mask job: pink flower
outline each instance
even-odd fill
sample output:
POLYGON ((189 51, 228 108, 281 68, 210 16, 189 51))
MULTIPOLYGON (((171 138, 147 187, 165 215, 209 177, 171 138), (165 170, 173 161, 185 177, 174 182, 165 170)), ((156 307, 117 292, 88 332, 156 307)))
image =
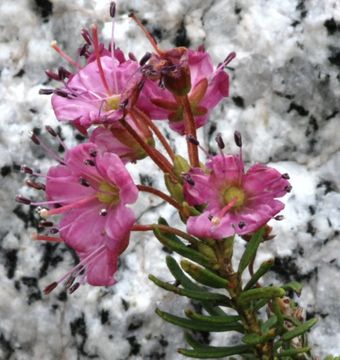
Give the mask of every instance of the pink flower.
POLYGON ((57 119, 61 121, 70 121, 86 129, 93 124, 113 122, 123 117, 122 104, 131 97, 138 80, 136 79, 141 76, 138 72, 139 66, 137 62, 130 60, 121 63, 115 58, 107 56, 100 56, 97 61, 92 61, 86 65, 77 72, 65 83, 65 87, 59 89, 55 91, 52 97, 52 105, 57 119))
MULTIPOLYGON (((76 277, 80 278, 77 283, 87 282, 92 285, 111 285, 115 283, 113 276, 117 269, 118 256, 127 246, 131 229, 135 221, 135 217, 131 209, 125 205, 134 203, 138 195, 138 190, 122 162, 117 155, 110 153, 100 153, 94 143, 85 143, 67 151, 63 163, 48 170, 46 185, 46 194, 48 201, 40 204, 48 204, 51 208, 41 210, 40 214, 44 217, 61 214, 61 218, 58 229, 62 240, 77 252, 81 260, 80 264, 67 275, 67 282, 74 281, 76 277)), ((55 284, 64 280, 64 277, 55 284)))
POLYGON ((254 232, 264 225, 273 217, 284 208, 284 204, 275 198, 281 197, 291 190, 287 174, 281 174, 273 168, 260 164, 255 164, 245 174, 243 161, 239 156, 227 155, 218 155, 209 159, 206 165, 208 172, 195 168, 189 172, 191 180, 185 184, 185 196, 190 205, 206 205, 201 215, 189 217, 187 224, 188 232, 196 236, 221 239, 231 236, 236 233, 241 235, 254 232))
MULTIPOLYGON (((228 56, 225 61, 214 70, 210 55, 201 48, 197 51, 187 49, 187 65, 190 71, 191 89, 188 94, 192 112, 194 116, 197 128, 201 127, 207 122, 209 114, 214 107, 225 97, 229 95, 229 75, 224 71, 224 67, 234 58, 235 54, 233 53, 228 56)), ((173 130, 183 135, 185 130, 183 118, 184 114, 183 106, 178 102, 178 98, 166 88, 162 89, 153 81, 147 80, 140 96, 139 107, 148 114, 152 119, 168 119, 173 130)), ((152 65, 145 65, 142 71, 147 78, 151 78, 154 71, 152 65)), ((175 65, 172 67, 167 63, 166 73, 173 71, 178 71, 175 65)), ((175 78, 171 82, 175 82, 175 78)))
MULTIPOLYGON (((137 161, 146 157, 147 155, 141 146, 123 126, 118 121, 108 126, 98 126, 93 132, 90 137, 90 141, 96 144, 98 148, 101 152, 111 152, 118 155, 124 163, 137 161)), ((136 124, 129 115, 125 119, 131 126, 147 144, 154 146, 154 140, 151 132, 147 125, 140 121, 136 124)), ((137 117, 136 121, 140 119, 137 117)))

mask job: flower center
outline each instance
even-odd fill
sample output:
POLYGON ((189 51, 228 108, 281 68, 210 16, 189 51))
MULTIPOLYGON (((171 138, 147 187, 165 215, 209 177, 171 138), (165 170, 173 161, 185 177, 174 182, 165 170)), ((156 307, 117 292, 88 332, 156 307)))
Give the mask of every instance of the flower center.
POLYGON ((224 191, 223 196, 223 201, 225 205, 226 205, 230 203, 234 200, 235 202, 233 206, 233 208, 238 208, 242 206, 244 204, 246 196, 244 191, 240 188, 235 186, 231 186, 224 191))
POLYGON ((104 104, 104 109, 105 111, 116 110, 119 108, 120 102, 120 95, 114 95, 110 97, 106 100, 105 106, 104 104))
POLYGON ((119 196, 119 191, 118 187, 113 184, 110 184, 106 182, 104 182, 100 184, 98 191, 96 194, 97 199, 104 204, 115 205, 119 202, 120 197, 119 196))

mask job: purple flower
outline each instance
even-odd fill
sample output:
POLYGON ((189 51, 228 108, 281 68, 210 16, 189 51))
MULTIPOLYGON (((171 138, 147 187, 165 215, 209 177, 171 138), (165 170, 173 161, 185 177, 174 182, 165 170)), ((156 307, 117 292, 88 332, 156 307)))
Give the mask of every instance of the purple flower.
MULTIPOLYGON (((234 53, 230 54, 224 62, 214 69, 210 55, 202 49, 195 51, 190 49, 186 51, 187 61, 187 66, 189 69, 191 84, 191 90, 187 93, 197 128, 203 126, 208 120, 209 113, 223 98, 229 96, 229 76, 224 70, 225 65, 236 55, 234 53)), ((185 130, 184 121, 184 111, 183 106, 179 104, 178 99, 172 92, 165 88, 161 89, 158 84, 151 80, 146 80, 143 91, 140 95, 139 107, 153 119, 168 119, 173 130, 183 135, 185 130)), ((142 71, 148 78, 148 70, 151 65, 146 65, 142 71)), ((177 71, 175 65, 173 71, 177 71)), ((172 67, 168 66, 170 72, 172 67)), ((173 83, 176 79, 174 76, 173 83)))
MULTIPOLYGON (((131 229, 135 221, 135 217, 131 209, 125 205, 134 203, 138 195, 138 190, 121 160, 117 155, 110 153, 101 153, 94 143, 85 143, 77 146, 66 152, 63 164, 50 168, 47 175, 46 190, 47 202, 42 204, 48 204, 51 209, 44 209, 40 211, 41 216, 46 217, 60 214, 61 218, 58 229, 62 240, 77 252, 81 260, 80 264, 67 275, 68 282, 73 282, 77 277, 80 284, 86 282, 92 285, 111 285, 115 283, 113 276, 117 269, 118 256, 127 246, 131 229)), ((58 283, 64 280, 65 276, 58 283)))
POLYGON ((192 181, 185 184, 185 197, 190 205, 206 205, 201 215, 188 217, 187 226, 188 232, 196 236, 217 239, 222 239, 237 234, 243 235, 257 230, 264 225, 274 216, 284 208, 284 203, 275 199, 284 195, 292 189, 286 177, 273 168, 260 164, 255 164, 245 174, 243 161, 239 156, 229 155, 218 155, 209 159, 206 165, 208 172, 195 168, 189 172, 192 181))

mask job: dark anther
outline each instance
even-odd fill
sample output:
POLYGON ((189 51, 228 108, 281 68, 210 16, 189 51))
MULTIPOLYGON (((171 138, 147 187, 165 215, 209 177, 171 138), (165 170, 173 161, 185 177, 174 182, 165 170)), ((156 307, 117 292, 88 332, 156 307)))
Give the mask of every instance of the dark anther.
POLYGON ((91 159, 86 159, 84 162, 85 165, 94 166, 95 166, 95 162, 91 159))
POLYGON ((182 177, 184 180, 185 181, 190 185, 194 186, 195 184, 194 180, 192 178, 189 174, 182 174, 182 177))
POLYGON ((30 180, 26 180, 26 185, 37 190, 45 190, 45 184, 38 182, 37 182, 30 180))
POLYGON ((137 59, 135 55, 131 52, 129 52, 128 55, 129 59, 133 61, 137 61, 137 59))
POLYGON ((71 275, 66 281, 64 285, 64 286, 66 289, 70 288, 73 284, 75 280, 75 277, 71 275))
POLYGON ((284 216, 282 215, 278 215, 274 217, 275 220, 280 221, 284 219, 284 216))
POLYGON ((211 215, 208 215, 208 219, 210 222, 213 218, 213 215, 209 214, 211 215))
POLYGON ((35 143, 36 145, 40 145, 40 141, 37 135, 36 135, 32 132, 31 131, 30 138, 34 144, 35 143))
POLYGON ((168 74, 177 70, 177 66, 175 65, 171 65, 167 66, 164 66, 161 70, 161 74, 165 75, 169 75, 168 74))
POLYGON ((69 289, 69 293, 71 294, 77 290, 79 288, 80 284, 81 283, 76 282, 78 283, 76 283, 69 289))
POLYGON ((237 146, 241 148, 242 146, 242 137, 240 132, 239 131, 235 131, 234 134, 234 140, 237 146))
POLYGON ((56 228, 51 228, 50 230, 49 228, 49 233, 52 234, 56 234, 60 231, 56 228))
POLYGON ((221 133, 218 133, 215 138, 215 140, 218 146, 221 150, 224 149, 225 146, 221 133))
POLYGON ((43 291, 45 295, 46 295, 52 292, 58 285, 58 283, 56 282, 54 282, 50 284, 46 287, 45 288, 43 291))
POLYGON ((45 70, 45 74, 51 79, 58 81, 62 80, 61 79, 59 75, 59 74, 52 72, 54 71, 49 70, 45 70))
POLYGON ((39 92, 40 95, 49 95, 53 94, 54 90, 52 89, 40 89, 39 92))
POLYGON ((39 227, 50 227, 54 226, 54 223, 50 221, 42 221, 39 223, 39 227))
POLYGON ((148 60, 149 60, 152 55, 150 52, 146 52, 139 62, 140 66, 141 66, 145 65, 148 60))
POLYGON ((95 158, 97 155, 97 151, 95 149, 91 149, 89 152, 89 154, 90 156, 95 158))
POLYGON ((91 186, 90 185, 88 181, 84 178, 80 177, 79 179, 79 183, 84 186, 87 187, 91 186))
POLYGON ((113 19, 115 17, 116 9, 116 3, 112 1, 110 4, 110 15, 113 19))
POLYGON ((91 38, 89 33, 87 29, 82 29, 81 34, 83 37, 85 41, 88 45, 91 45, 91 38))
POLYGON ((288 193, 291 192, 292 188, 292 186, 290 185, 286 185, 288 186, 285 186, 284 190, 288 193))
POLYGON ((246 225, 247 224, 243 221, 240 221, 238 225, 239 228, 241 229, 245 227, 246 225))
POLYGON ((120 108, 123 109, 125 109, 127 107, 129 100, 128 98, 124 100, 120 103, 120 108))
POLYGON ((231 52, 225 59, 223 63, 224 63, 224 66, 226 66, 236 57, 236 53, 235 52, 231 52))
POLYGON ((69 78, 71 74, 72 73, 63 67, 61 65, 58 69, 58 73, 61 80, 64 80, 65 78, 69 78))
POLYGON ((69 94, 65 91, 61 89, 56 89, 55 91, 54 89, 54 94, 56 94, 56 95, 61 97, 68 98, 69 96, 69 94))
POLYGON ((291 179, 290 178, 289 174, 285 173, 281 175, 282 178, 287 180, 291 179))
POLYGON ((192 135, 187 135, 187 141, 197 146, 199 146, 199 141, 192 135))
POLYGON ((21 165, 20 170, 22 173, 31 174, 33 174, 33 170, 27 166, 25 165, 21 165))
POLYGON ((79 48, 79 55, 81 56, 85 56, 87 53, 89 46, 86 42, 82 47, 79 48))
POLYGON ((46 130, 51 136, 56 137, 59 135, 57 133, 51 126, 47 125, 45 127, 46 130))
POLYGON ((101 215, 99 216, 106 216, 107 214, 107 210, 105 209, 101 209, 99 214, 101 215))
POLYGON ((19 203, 26 204, 24 205, 29 205, 31 204, 31 200, 20 195, 16 195, 15 200, 19 203))

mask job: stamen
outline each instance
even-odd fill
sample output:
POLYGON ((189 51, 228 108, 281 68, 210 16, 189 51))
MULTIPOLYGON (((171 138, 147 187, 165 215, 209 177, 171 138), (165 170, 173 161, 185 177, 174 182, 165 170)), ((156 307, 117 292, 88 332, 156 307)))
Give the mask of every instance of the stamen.
POLYGON ((68 62, 72 65, 77 68, 80 68, 80 65, 76 62, 59 48, 57 43, 56 41, 52 41, 51 46, 54 50, 58 53, 68 62))
POLYGON ((81 34, 85 41, 88 45, 91 45, 92 43, 91 37, 89 31, 87 29, 83 28, 81 32, 81 34))
POLYGON ((58 81, 62 80, 61 79, 59 75, 59 74, 52 72, 54 71, 49 70, 45 70, 45 74, 51 79, 58 81))
POLYGON ((290 193, 292 189, 292 186, 290 185, 286 185, 288 186, 285 186, 284 190, 288 193, 290 193))
POLYGON ((50 221, 41 221, 38 226, 41 227, 50 227, 54 226, 54 223, 50 221))
POLYGON ((90 187, 90 184, 85 178, 81 177, 79 179, 79 183, 84 186, 86 187, 90 187))
POLYGON ((82 47, 79 48, 78 53, 79 51, 79 56, 83 56, 87 57, 89 46, 89 45, 85 43, 82 47))
POLYGON ((137 61, 137 59, 135 55, 131 52, 129 52, 128 55, 129 59, 133 61, 137 61))
POLYGON ((95 158, 97 155, 97 151, 95 149, 91 149, 89 152, 89 154, 90 156, 95 158))
POLYGON ((91 201, 95 199, 96 199, 96 195, 93 195, 75 202, 56 208, 50 209, 51 210, 45 209, 40 209, 39 214, 42 218, 46 218, 50 216, 60 214, 66 211, 73 209, 78 208, 91 201))
POLYGON ((26 180, 26 185, 37 190, 45 190, 45 184, 38 182, 37 182, 30 180, 26 180))
POLYGON ((54 89, 39 89, 39 94, 42 95, 50 95, 54 93, 54 89))
POLYGON ((25 165, 21 165, 20 170, 20 172, 28 174, 33 174, 33 170, 27 166, 25 165))
POLYGON ((95 161, 94 161, 91 159, 86 159, 85 161, 84 159, 84 164, 90 166, 95 166, 95 161))
POLYGON ((49 233, 51 234, 55 234, 59 233, 59 230, 58 229, 54 227, 54 228, 49 229, 49 233))
POLYGON ((45 287, 43 291, 45 295, 47 295, 53 291, 58 285, 58 283, 56 282, 54 282, 52 283, 46 287, 45 287))
POLYGON ((225 144, 222 137, 221 133, 217 133, 216 138, 215 136, 215 140, 219 148, 220 150, 221 148, 221 150, 225 148, 225 144))
POLYGON ((110 4, 110 15, 113 19, 115 17, 116 9, 116 3, 112 1, 110 4))
POLYGON ((243 221, 240 221, 238 225, 239 228, 241 229, 245 227, 246 225, 247 224, 243 221))
POLYGON ((65 78, 69 78, 71 74, 72 73, 67 70, 62 66, 61 65, 58 69, 58 74, 61 80, 64 80, 65 78))
POLYGON ((17 201, 15 202, 21 203, 26 205, 30 205, 32 203, 31 200, 21 195, 16 195, 15 200, 17 201))
POLYGON ((36 234, 32 234, 32 238, 33 240, 44 241, 59 243, 64 242, 60 237, 53 237, 44 235, 36 234))
POLYGON ((282 221, 284 218, 284 216, 282 215, 278 215, 273 218, 278 221, 282 221))
POLYGON ((33 142, 37 145, 40 145, 49 155, 50 156, 61 164, 65 165, 64 160, 56 153, 50 148, 32 131, 30 134, 30 137, 33 142))
POLYGON ((151 58, 152 54, 150 52, 146 52, 144 56, 143 56, 139 62, 140 67, 141 66, 145 65, 147 61, 151 58))
POLYGON ((242 147, 242 137, 240 132, 239 131, 235 131, 234 134, 234 140, 237 146, 240 148, 242 147))
POLYGON ((47 125, 45 127, 46 130, 51 136, 56 137, 57 137, 58 134, 57 133, 51 126, 47 125))
POLYGON ((71 294, 73 293, 79 288, 80 284, 78 281, 77 283, 76 283, 69 289, 69 293, 71 294))
POLYGON ((70 94, 65 91, 66 90, 59 89, 55 89, 54 92, 55 95, 66 98, 70 98, 70 94))
POLYGON ((288 180, 290 179, 290 177, 288 173, 285 173, 281 175, 282 178, 288 180))
POLYGON ((107 210, 105 209, 101 209, 99 213, 100 216, 106 216, 107 214, 107 210))

